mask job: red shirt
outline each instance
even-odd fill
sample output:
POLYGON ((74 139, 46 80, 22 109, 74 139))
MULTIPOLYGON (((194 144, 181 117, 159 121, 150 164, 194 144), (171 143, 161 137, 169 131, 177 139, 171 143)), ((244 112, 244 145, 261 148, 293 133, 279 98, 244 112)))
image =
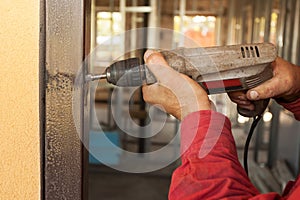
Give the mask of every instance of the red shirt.
MULTIPOLYGON (((260 194, 250 181, 239 161, 237 155, 235 143, 231 131, 231 125, 229 119, 223 115, 217 112, 206 110, 193 113, 189 115, 183 120, 181 128, 181 139, 182 165, 174 171, 170 188, 169 195, 169 200, 176 200, 223 199, 253 199, 265 200, 282 199, 300 199, 300 180, 298 177, 295 182, 289 182, 286 187, 282 195, 273 192, 265 194, 260 194)), ((296 101, 289 104, 281 104, 287 109, 293 112, 296 119, 300 120, 300 98, 296 101)))

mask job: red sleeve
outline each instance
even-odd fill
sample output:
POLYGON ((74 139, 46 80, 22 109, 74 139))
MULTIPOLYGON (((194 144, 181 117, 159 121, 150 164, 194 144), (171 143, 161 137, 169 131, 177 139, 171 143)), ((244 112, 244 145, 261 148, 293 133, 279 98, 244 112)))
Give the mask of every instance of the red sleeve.
POLYGON ((183 121, 181 127, 181 142, 182 164, 173 174, 169 194, 169 199, 172 200, 220 199, 224 198, 233 199, 264 199, 268 200, 273 199, 280 199, 279 195, 275 193, 259 194, 258 190, 252 185, 238 159, 234 140, 231 133, 231 125, 229 119, 222 114, 212 111, 206 110, 193 113, 187 116, 183 121))
POLYGON ((277 102, 281 105, 288 110, 292 112, 297 120, 300 121, 300 98, 295 101, 291 103, 285 103, 277 102))

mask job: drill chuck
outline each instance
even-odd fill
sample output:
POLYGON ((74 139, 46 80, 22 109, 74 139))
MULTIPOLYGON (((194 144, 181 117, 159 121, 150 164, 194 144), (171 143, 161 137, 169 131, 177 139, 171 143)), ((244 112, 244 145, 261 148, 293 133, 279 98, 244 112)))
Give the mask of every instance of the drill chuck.
POLYGON ((131 58, 124 60, 118 61, 114 63, 107 68, 106 67, 105 75, 106 73, 106 78, 108 82, 121 87, 130 87, 141 86, 145 84, 151 84, 156 82, 156 80, 154 76, 151 71, 149 71, 146 65, 140 64, 140 62, 139 58, 131 58))

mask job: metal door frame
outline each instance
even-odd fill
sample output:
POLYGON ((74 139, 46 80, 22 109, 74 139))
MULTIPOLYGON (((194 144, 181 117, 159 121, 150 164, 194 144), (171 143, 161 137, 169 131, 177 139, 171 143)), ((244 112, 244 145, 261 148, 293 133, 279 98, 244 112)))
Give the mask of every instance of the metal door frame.
MULTIPOLYGON (((79 109, 78 116, 73 116, 72 107, 72 88, 76 77, 85 57, 89 53, 90 33, 90 0, 86 1, 68 0, 70 1, 50 0, 41 0, 40 17, 40 80, 41 96, 42 104, 40 108, 41 114, 41 142, 42 162, 41 199, 79 199, 87 199, 87 192, 88 188, 87 179, 88 154, 82 143, 80 138, 87 139, 89 128, 89 103, 88 99, 89 93, 88 87, 84 84, 79 90, 80 94, 78 99, 79 109), (74 121, 74 118, 78 119, 77 126, 74 121)), ((83 81, 88 69, 86 67, 81 74, 83 81)))

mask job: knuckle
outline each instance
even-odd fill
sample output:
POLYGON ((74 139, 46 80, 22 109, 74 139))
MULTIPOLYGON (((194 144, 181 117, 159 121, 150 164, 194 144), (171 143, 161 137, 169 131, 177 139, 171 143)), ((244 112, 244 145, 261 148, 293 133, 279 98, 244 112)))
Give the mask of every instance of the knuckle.
POLYGON ((267 97, 271 97, 275 95, 275 88, 272 86, 268 86, 264 89, 266 90, 262 92, 261 95, 261 96, 265 96, 266 94, 267 97))

